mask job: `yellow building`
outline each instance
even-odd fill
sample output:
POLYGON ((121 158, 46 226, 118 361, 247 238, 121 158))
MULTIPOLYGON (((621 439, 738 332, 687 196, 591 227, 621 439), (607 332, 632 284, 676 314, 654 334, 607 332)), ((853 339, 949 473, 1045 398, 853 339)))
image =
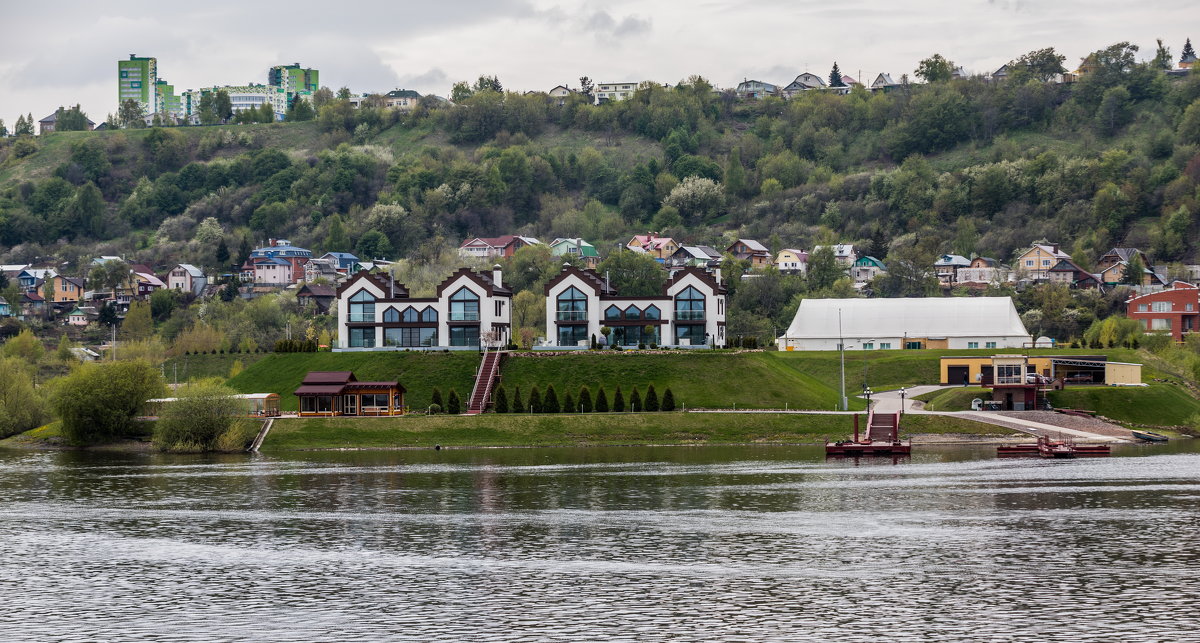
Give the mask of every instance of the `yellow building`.
POLYGON ((1070 255, 1060 250, 1059 244, 1036 244, 1018 256, 1013 268, 1019 277, 1035 280, 1048 280, 1050 270, 1062 259, 1070 260, 1070 255))
POLYGON ((979 356, 943 356, 940 361, 940 382, 945 385, 977 384, 994 379, 996 365, 1023 364, 1025 374, 1035 373, 1052 380, 1055 386, 1078 384, 1141 385, 1141 364, 1110 362, 1102 355, 1032 355, 983 355, 979 356))

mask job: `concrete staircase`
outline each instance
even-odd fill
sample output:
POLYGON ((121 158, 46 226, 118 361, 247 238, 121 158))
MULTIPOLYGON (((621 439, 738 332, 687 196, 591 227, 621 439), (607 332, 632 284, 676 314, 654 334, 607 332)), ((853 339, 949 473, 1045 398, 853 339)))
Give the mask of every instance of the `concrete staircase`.
POLYGON ((499 384, 499 375, 501 363, 507 352, 501 351, 487 351, 484 355, 477 373, 472 393, 468 402, 466 415, 475 415, 484 412, 488 406, 492 404, 492 395, 495 389, 499 384))

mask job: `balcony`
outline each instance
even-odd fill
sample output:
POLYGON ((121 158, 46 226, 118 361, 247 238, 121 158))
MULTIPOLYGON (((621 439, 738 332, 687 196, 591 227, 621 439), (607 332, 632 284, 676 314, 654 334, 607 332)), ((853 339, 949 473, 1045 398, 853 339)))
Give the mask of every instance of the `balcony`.
POLYGON ((676 321, 704 321, 706 317, 704 310, 675 310, 675 317, 676 321))
POLYGON ((369 313, 360 313, 350 312, 348 315, 348 322, 352 323, 361 322, 373 323, 375 320, 375 316, 373 312, 369 313))
POLYGON ((456 312, 452 311, 449 315, 449 321, 479 321, 480 317, 478 312, 456 312))
POLYGON ((587 321, 587 311, 559 310, 556 314, 556 321, 587 321))

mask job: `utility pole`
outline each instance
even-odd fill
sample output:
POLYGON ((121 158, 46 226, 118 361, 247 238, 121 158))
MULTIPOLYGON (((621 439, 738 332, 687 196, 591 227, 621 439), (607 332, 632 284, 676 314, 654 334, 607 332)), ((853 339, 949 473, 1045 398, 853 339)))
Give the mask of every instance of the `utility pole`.
POLYGON ((838 308, 839 316, 839 341, 840 363, 840 394, 841 410, 845 411, 849 409, 845 391, 845 353, 844 338, 842 335, 842 310, 838 308))

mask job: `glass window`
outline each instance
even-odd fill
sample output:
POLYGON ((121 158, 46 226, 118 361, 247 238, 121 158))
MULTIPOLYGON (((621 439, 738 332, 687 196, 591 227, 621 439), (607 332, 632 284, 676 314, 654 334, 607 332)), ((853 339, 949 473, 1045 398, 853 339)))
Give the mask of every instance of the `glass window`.
POLYGON ((558 326, 558 346, 577 346, 581 340, 586 343, 590 341, 587 327, 582 325, 572 325, 568 326, 558 326))
POLYGON ((1172 309, 1172 302, 1161 301, 1152 302, 1152 312, 1170 312, 1172 309))
POLYGON ((1195 310, 1195 305, 1191 303, 1187 303, 1185 306, 1185 310, 1189 312, 1191 312, 1195 310))
POLYGON ((629 306, 625 311, 625 318, 629 320, 636 320, 641 319, 642 312, 641 309, 636 306, 629 306))
POLYGON ((421 322, 432 323, 436 323, 438 320, 437 310, 432 307, 427 307, 420 312, 421 322))
POLYGON ((350 347, 356 347, 373 348, 375 345, 375 329, 371 327, 365 328, 356 328, 349 328, 349 343, 350 347))
POLYGON ((587 321, 587 299, 583 292, 572 286, 558 296, 557 301, 557 321, 587 321))
POLYGON ((360 290, 350 298, 349 315, 348 322, 375 322, 375 297, 368 291, 364 290, 360 290))
POLYGON ((413 323, 417 322, 418 318, 418 314, 413 307, 406 307, 403 314, 403 319, 405 323, 413 323))
POLYGON ((615 345, 630 346, 634 346, 640 344, 651 344, 658 343, 658 338, 657 327, 651 327, 651 332, 645 332, 645 327, 639 326, 618 326, 613 329, 612 341, 615 345))
MULTIPOLYGON (((478 295, 464 286, 450 297, 450 321, 479 321, 480 303, 478 295)), ((479 333, 476 329, 476 335, 479 333)))
POLYGON ((682 344, 684 339, 688 340, 688 344, 694 346, 707 344, 707 335, 705 332, 705 326, 701 325, 680 325, 676 327, 676 344, 682 344))
POLYGON ((386 323, 395 323, 399 322, 400 315, 394 308, 390 307, 384 311, 383 316, 383 321, 386 323))
POLYGON ((677 321, 692 321, 705 319, 705 299, 703 295, 693 287, 689 287, 676 295, 675 301, 675 317, 677 321))
POLYGON ((873 350, 874 348, 874 343, 870 342, 867 342, 863 344, 862 349, 865 350, 873 350))
POLYGON ((1152 319, 1150 330, 1171 330, 1171 319, 1152 319))
POLYGON ((1139 304, 1138 307, 1138 312, 1148 312, 1149 308, 1149 304, 1139 304))
POLYGON ((645 309, 644 314, 644 319, 649 320, 657 320, 661 319, 661 312, 659 308, 655 305, 651 305, 645 309))
POLYGON ((986 342, 985 344, 985 348, 992 349, 998 348, 997 347, 997 342, 986 342))
POLYGON ((621 317, 621 312, 618 306, 612 305, 606 308, 604 318, 607 320, 619 320, 621 317))
POLYGON ((888 350, 892 348, 891 343, 889 342, 881 342, 880 345, 880 349, 883 350, 888 350))
POLYGON ((979 343, 977 342, 968 342, 968 344, 967 348, 970 349, 978 349, 979 347, 979 343))
POLYGON ((456 326, 450 328, 450 346, 475 346, 479 344, 479 326, 456 326))

